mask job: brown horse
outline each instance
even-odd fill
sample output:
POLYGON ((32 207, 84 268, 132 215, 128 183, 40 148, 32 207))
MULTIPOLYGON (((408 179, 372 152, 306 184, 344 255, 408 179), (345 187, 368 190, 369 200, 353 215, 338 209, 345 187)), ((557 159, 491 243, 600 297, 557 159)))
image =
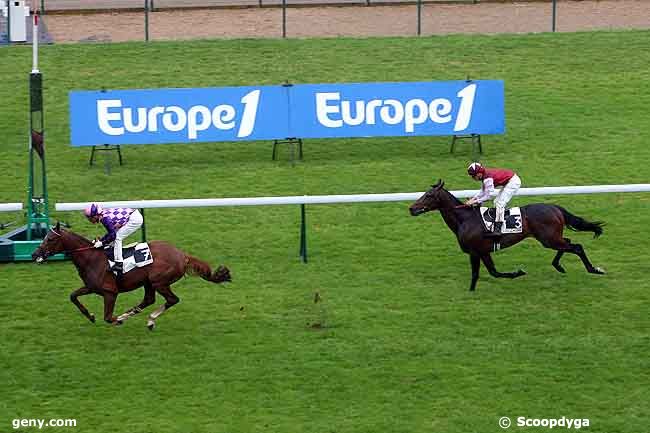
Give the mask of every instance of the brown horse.
POLYGON ((205 280, 215 283, 231 281, 229 270, 225 266, 221 266, 213 273, 210 267, 207 263, 189 255, 169 244, 161 241, 151 241, 149 245, 154 262, 149 265, 134 269, 119 278, 109 271, 107 257, 103 250, 94 248, 91 241, 79 235, 61 228, 59 223, 50 230, 38 248, 34 251, 32 258, 39 264, 56 253, 67 253, 75 265, 84 285, 70 294, 70 299, 89 320, 94 323, 95 318, 77 298, 92 293, 102 296, 104 300, 104 321, 117 325, 121 324, 130 317, 137 314, 154 303, 156 291, 167 301, 149 315, 147 326, 151 331, 154 327, 156 319, 167 310, 179 302, 179 298, 173 293, 170 286, 186 274, 197 274, 205 280), (128 292, 143 286, 145 290, 144 298, 141 303, 130 309, 117 318, 113 314, 117 293, 128 292))
POLYGON ((563 230, 565 226, 574 231, 592 231, 595 237, 602 235, 604 223, 587 221, 570 213, 560 206, 548 204, 532 204, 521 207, 522 223, 523 229, 521 233, 504 234, 497 238, 485 238, 485 231, 480 212, 477 207, 468 207, 442 187, 445 183, 440 180, 408 209, 413 217, 429 211, 439 210, 448 227, 455 233, 462 251, 470 256, 472 275, 470 290, 474 291, 479 277, 480 264, 481 260, 492 276, 499 278, 516 278, 526 274, 523 270, 507 273, 497 272, 490 254, 495 250, 495 242, 499 243, 501 249, 514 245, 528 237, 535 237, 543 246, 558 251, 551 264, 560 272, 564 274, 565 270, 560 264, 560 260, 565 251, 579 256, 588 272, 596 274, 605 274, 603 270, 593 266, 587 257, 582 246, 563 237, 563 230))

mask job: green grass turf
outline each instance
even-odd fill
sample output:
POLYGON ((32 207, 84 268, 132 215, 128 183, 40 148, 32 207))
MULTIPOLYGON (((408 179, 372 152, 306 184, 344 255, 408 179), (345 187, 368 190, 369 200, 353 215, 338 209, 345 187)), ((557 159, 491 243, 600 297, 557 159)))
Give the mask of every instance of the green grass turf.
MULTIPOLYGON (((145 315, 136 316, 119 328, 87 323, 67 298, 81 284, 71 263, 0 264, 0 431, 12 431, 11 420, 18 418, 77 418, 78 427, 67 431, 152 433, 179 432, 497 432, 499 417, 590 418, 590 432, 636 433, 648 430, 647 390, 650 384, 647 255, 650 195, 644 194, 595 195, 515 198, 516 206, 537 201, 559 203, 579 216, 608 221, 603 238, 593 241, 588 234, 569 234, 608 275, 601 277, 587 274, 576 256, 565 256, 566 275, 558 274, 550 265, 553 253, 531 240, 494 256, 499 270, 508 271, 523 266, 530 274, 517 280, 495 280, 483 269, 477 292, 469 294, 470 264, 438 214, 409 218, 406 203, 308 206, 309 265, 298 261, 299 207, 289 206, 147 210, 149 239, 164 239, 213 264, 227 263, 235 282, 218 287, 192 277, 174 285, 182 303, 160 318, 153 334, 144 327, 145 315), (312 302, 315 291, 323 297, 320 305, 312 302)), ((184 87, 293 83, 444 80, 471 78, 506 80, 506 135, 484 138, 484 163, 517 169, 525 187, 648 182, 650 79, 650 31, 536 35, 314 40, 249 40, 45 46, 41 52, 41 69, 44 74, 49 194, 51 203, 96 200, 197 198, 422 191, 439 177, 453 190, 478 187, 463 173, 472 156, 468 143, 460 144, 455 155, 449 155, 449 137, 310 140, 305 143, 305 161, 292 165, 284 148, 278 161, 271 161, 271 143, 257 142, 123 147, 126 164, 105 175, 102 154, 96 167, 88 168, 89 149, 69 147, 67 92, 74 89, 184 87)), ((23 202, 26 195, 29 47, 0 48, 0 173, 0 202, 23 202)), ((52 216, 73 223, 73 229, 90 237, 101 233, 75 213, 52 212, 52 216)), ((142 291, 119 296, 118 312, 139 303, 142 291)), ((99 318, 101 299, 90 296, 81 299, 99 318)), ((15 214, 0 214, 1 221, 20 218, 15 214)), ((509 431, 548 431, 513 427, 509 431)))

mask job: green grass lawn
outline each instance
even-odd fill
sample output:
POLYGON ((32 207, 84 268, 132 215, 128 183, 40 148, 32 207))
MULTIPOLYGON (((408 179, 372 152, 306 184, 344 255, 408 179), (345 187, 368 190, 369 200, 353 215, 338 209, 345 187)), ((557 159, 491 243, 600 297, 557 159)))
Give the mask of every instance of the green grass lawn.
MULTIPOLYGON (((147 237, 167 240, 214 265, 225 263, 231 268, 234 282, 220 287, 192 277, 173 286, 182 302, 159 319, 155 332, 146 331, 144 313, 118 328, 86 322, 67 298, 81 284, 72 263, 0 264, 0 432, 11 431, 13 418, 75 418, 80 432, 124 431, 133 433, 220 432, 337 433, 498 432, 498 418, 589 418, 588 432, 635 433, 648 431, 647 391, 650 385, 647 253, 650 196, 646 194, 516 197, 515 206, 540 201, 560 204, 578 216, 608 222, 603 237, 593 241, 588 233, 566 234, 583 245, 593 263, 608 270, 607 276, 588 275, 576 256, 564 256, 565 276, 549 265, 555 253, 530 240, 494 256, 499 271, 526 268, 528 275, 516 280, 495 280, 483 269, 476 293, 469 293, 470 265, 438 213, 410 218, 406 202, 307 206, 309 264, 298 261, 299 206, 286 206, 147 210, 147 237), (317 291, 323 302, 312 302, 317 291)), ((290 164, 287 148, 272 162, 270 142, 220 143, 123 147, 125 166, 113 162, 112 175, 104 174, 102 154, 96 167, 88 167, 89 149, 69 147, 67 92, 71 90, 219 86, 292 83, 504 79, 506 90, 506 135, 484 137, 484 164, 516 168, 524 187, 648 182, 650 81, 650 31, 531 35, 309 40, 249 40, 45 46, 40 53, 44 77, 48 182, 53 217, 70 222, 74 230, 91 237, 101 233, 75 213, 53 211, 56 202, 402 192, 423 191, 440 177, 452 191, 479 187, 464 174, 472 153, 466 142, 449 155, 449 137, 307 140, 304 161, 290 164)), ((0 203, 25 201, 27 180, 28 74, 31 68, 31 47, 0 48, 0 203)), ((119 313, 141 301, 142 290, 118 297, 119 313)), ((93 313, 101 317, 101 298, 81 298, 93 313)), ((23 219, 17 214, 0 214, 0 222, 23 219)), ((542 432, 549 429, 512 427, 508 431, 542 432)))

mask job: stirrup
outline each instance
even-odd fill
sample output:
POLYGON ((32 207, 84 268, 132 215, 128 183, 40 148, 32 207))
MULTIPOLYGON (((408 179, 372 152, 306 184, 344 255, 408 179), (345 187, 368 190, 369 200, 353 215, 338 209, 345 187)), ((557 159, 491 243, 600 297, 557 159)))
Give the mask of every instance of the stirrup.
POLYGON ((489 231, 484 234, 485 237, 498 237, 502 236, 503 233, 501 232, 503 223, 497 223, 495 222, 492 227, 492 231, 489 231), (498 224, 498 228, 497 230, 497 226, 498 224))

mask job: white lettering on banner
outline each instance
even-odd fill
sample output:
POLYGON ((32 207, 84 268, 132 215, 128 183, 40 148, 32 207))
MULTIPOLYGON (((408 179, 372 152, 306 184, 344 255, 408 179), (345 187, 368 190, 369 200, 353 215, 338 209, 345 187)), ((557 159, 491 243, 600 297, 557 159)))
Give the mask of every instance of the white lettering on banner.
POLYGON ((110 113, 108 109, 121 107, 121 100, 97 100, 98 124, 101 130, 108 135, 124 135, 124 127, 112 127, 109 122, 114 121, 120 121, 122 116, 118 113, 110 113))
POLYGON ((456 94, 461 98, 461 102, 459 111, 455 126, 453 131, 461 131, 467 128, 471 119, 472 110, 475 97, 476 89, 476 84, 473 84, 466 87, 456 94))
MULTIPOLYGON (((315 94, 316 102, 316 113, 319 124, 329 128, 339 128, 345 125, 354 126, 365 124, 374 126, 379 118, 384 124, 393 125, 403 123, 405 132, 410 133, 415 132, 415 126, 423 124, 429 120, 438 124, 448 123, 452 121, 453 102, 447 99, 438 98, 428 102, 422 99, 409 99, 406 103, 393 99, 382 100, 378 99, 367 101, 359 100, 353 101, 341 100, 340 92, 324 92, 315 94)), ((471 119, 477 84, 470 84, 456 94, 460 99, 460 104, 453 131, 463 131, 468 127, 471 119)))
POLYGON ((328 115, 336 113, 339 111, 338 107, 329 106, 327 103, 331 100, 340 100, 340 93, 336 92, 337 93, 316 93, 316 108, 318 121, 323 125, 330 128, 337 128, 343 126, 343 120, 331 120, 328 115))
MULTIPOLYGON (((235 119, 237 114, 236 108, 226 104, 218 105, 212 109, 203 105, 190 106, 187 112, 180 106, 128 107, 122 107, 122 100, 118 99, 97 100, 97 110, 98 126, 103 133, 115 136, 123 135, 127 133, 156 132, 161 128, 168 131, 175 132, 187 130, 188 139, 196 139, 199 133, 213 127, 220 130, 230 130, 236 127, 235 119)), ((253 131, 255 124, 260 95, 260 90, 254 90, 243 96, 240 101, 243 105, 243 113, 236 136, 240 138, 249 136, 253 131)))

